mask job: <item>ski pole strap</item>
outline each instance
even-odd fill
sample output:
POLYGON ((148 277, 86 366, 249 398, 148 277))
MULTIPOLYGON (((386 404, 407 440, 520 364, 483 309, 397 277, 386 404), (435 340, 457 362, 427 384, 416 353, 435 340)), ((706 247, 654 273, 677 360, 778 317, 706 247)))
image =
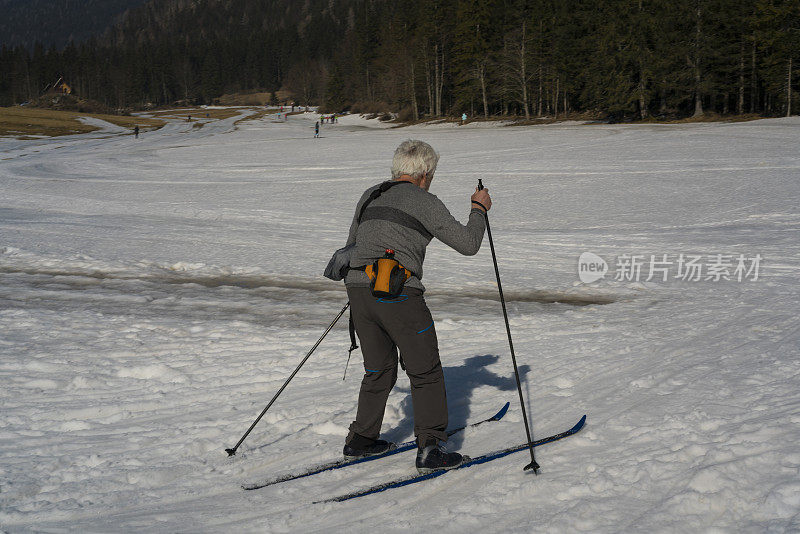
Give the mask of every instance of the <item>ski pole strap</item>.
POLYGON ((356 336, 354 324, 352 317, 352 308, 349 319, 349 333, 351 341, 351 345, 348 351, 348 356, 343 376, 343 382, 346 378, 346 373, 352 353, 355 349, 359 348, 356 342, 356 336))
POLYGON ((483 208, 485 212, 488 212, 488 209, 482 203, 473 200, 472 203, 472 204, 476 204, 482 208, 483 208))

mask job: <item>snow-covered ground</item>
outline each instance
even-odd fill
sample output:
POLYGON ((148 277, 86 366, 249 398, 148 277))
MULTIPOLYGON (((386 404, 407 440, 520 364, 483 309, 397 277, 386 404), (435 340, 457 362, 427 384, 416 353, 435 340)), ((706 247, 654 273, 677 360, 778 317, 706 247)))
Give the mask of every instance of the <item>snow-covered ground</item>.
MULTIPOLYGON (((437 531, 445 532, 800 531, 800 232, 800 118, 743 123, 621 126, 572 124, 535 127, 386 129, 351 116, 322 127, 322 139, 313 139, 314 113, 278 121, 272 116, 233 125, 236 118, 191 127, 179 120, 137 139, 108 132, 37 141, 0 141, 0 531, 312 532, 437 531), (423 137, 442 153, 432 190, 464 221, 477 178, 482 178, 494 198, 490 216, 534 438, 565 430, 588 413, 587 427, 575 437, 537 449, 541 476, 524 474, 525 452, 426 482, 343 503, 310 503, 414 471, 412 452, 247 493, 239 487, 338 456, 356 405, 361 355, 356 351, 346 381, 342 381, 348 338, 344 320, 329 335, 232 459, 226 455, 347 300, 342 287, 320 276, 331 252, 343 244, 355 201, 363 189, 387 177, 394 147, 407 137, 423 137), (578 256, 592 251, 610 264, 605 279, 585 285, 578 280, 578 256), (678 279, 680 254, 704 268, 699 281, 678 279), (643 255, 640 275, 622 270, 625 255, 643 255), (670 278, 648 280, 651 254, 670 278), (730 280, 712 280, 726 261, 730 280), (736 271, 739 257, 750 272, 736 271)), ((490 415, 510 400, 513 408, 501 422, 481 426, 450 442, 450 448, 474 455, 525 440, 487 241, 477 257, 463 257, 435 241, 429 248, 424 279, 439 335, 453 427, 490 415)), ((397 441, 413 438, 408 380, 402 375, 388 405, 383 436, 397 441)))

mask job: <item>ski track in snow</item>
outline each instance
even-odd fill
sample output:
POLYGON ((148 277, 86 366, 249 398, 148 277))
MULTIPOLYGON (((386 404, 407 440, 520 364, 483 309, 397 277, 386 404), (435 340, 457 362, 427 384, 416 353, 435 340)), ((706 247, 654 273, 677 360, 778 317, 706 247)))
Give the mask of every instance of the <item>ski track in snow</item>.
MULTIPOLYGON (((31 141, 0 141, 0 531, 120 531, 394 532, 410 530, 524 532, 716 531, 789 532, 800 530, 800 329, 797 324, 800 236, 800 117, 740 123, 623 126, 566 124, 526 128, 440 125, 394 129, 352 116, 321 128, 322 139, 313 139, 314 114, 238 122, 240 116, 195 127, 179 120, 135 140, 114 130, 31 141), (342 382, 348 337, 343 318, 232 459, 222 451, 236 442, 345 303, 344 288, 320 276, 330 253, 344 243, 355 200, 367 186, 387 177, 393 149, 408 136, 427 139, 442 155, 432 189, 464 221, 477 178, 482 178, 495 200, 490 217, 534 438, 563 431, 587 413, 587 426, 580 434, 536 450, 541 476, 523 474, 524 452, 422 483, 343 503, 309 504, 413 471, 412 453, 244 493, 239 484, 267 479, 338 456, 355 410, 361 363, 357 350, 342 382), (577 257, 588 250, 610 261, 621 254, 760 254, 764 257, 758 281, 620 282, 577 283, 577 257)), ((512 407, 505 419, 455 436, 449 447, 474 455, 525 441, 488 244, 474 257, 462 257, 436 241, 429 247, 424 281, 439 335, 452 427, 490 415, 509 400, 512 407)), ((400 441, 413 438, 409 382, 401 372, 384 417, 384 437, 400 441)))

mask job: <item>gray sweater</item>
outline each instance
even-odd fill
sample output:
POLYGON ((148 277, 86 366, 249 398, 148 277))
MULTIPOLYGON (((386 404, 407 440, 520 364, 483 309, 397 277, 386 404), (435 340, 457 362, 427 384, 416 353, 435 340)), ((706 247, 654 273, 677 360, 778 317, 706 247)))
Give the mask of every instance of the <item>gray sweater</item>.
MULTIPOLYGON (((376 185, 366 190, 358 202, 348 236, 347 244, 356 243, 350 261, 350 267, 359 267, 370 264, 384 255, 386 248, 394 249, 396 259, 414 274, 406 283, 406 287, 413 287, 425 291, 421 281, 426 248, 433 236, 463 255, 475 255, 479 250, 485 230, 485 220, 482 210, 475 208, 471 209, 467 225, 461 225, 438 197, 413 184, 409 183, 394 186, 369 204, 359 225, 357 219, 362 206, 371 193, 381 185, 376 185)), ((346 286, 369 286, 369 280, 364 271, 350 270, 345 279, 346 286)))

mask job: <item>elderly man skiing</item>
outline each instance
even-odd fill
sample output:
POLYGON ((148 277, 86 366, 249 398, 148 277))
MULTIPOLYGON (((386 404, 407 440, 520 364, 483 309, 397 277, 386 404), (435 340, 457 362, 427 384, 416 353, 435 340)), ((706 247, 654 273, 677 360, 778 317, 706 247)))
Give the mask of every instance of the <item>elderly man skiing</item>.
POLYGON ((441 443, 447 441, 448 414, 444 379, 434 322, 423 295, 424 287, 421 282, 426 247, 434 237, 464 255, 474 255, 479 251, 485 230, 485 211, 491 208, 491 199, 486 188, 472 194, 468 222, 464 226, 453 217, 442 201, 428 192, 440 157, 429 144, 416 140, 406 140, 396 149, 392 164, 392 180, 368 188, 358 202, 345 247, 335 253, 325 273, 335 279, 344 278, 351 306, 351 318, 361 344, 365 370, 360 390, 356 417, 350 428, 343 451, 346 458, 383 454, 396 446, 379 438, 387 398, 397 379, 398 347, 401 364, 410 379, 414 416, 414 429, 418 446, 416 466, 421 473, 458 467, 467 457, 443 449, 441 443))

